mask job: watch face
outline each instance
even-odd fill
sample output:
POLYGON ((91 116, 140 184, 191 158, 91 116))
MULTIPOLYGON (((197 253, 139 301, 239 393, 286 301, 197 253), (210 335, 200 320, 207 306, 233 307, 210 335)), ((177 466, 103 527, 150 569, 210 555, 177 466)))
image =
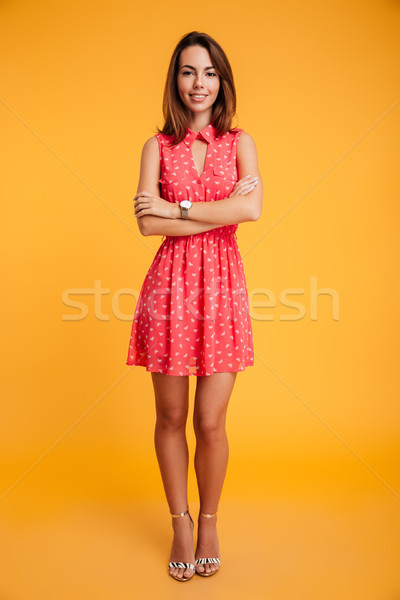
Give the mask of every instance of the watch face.
POLYGON ((187 200, 185 200, 180 203, 180 205, 184 208, 190 209, 188 208, 190 208, 192 204, 191 201, 187 200))

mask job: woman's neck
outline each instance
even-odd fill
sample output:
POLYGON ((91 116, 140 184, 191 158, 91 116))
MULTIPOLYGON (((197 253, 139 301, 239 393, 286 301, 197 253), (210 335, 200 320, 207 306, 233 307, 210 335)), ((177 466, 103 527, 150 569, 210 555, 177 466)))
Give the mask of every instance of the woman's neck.
POLYGON ((195 131, 201 131, 211 123, 212 117, 212 113, 211 109, 200 113, 192 113, 188 120, 188 127, 195 131))

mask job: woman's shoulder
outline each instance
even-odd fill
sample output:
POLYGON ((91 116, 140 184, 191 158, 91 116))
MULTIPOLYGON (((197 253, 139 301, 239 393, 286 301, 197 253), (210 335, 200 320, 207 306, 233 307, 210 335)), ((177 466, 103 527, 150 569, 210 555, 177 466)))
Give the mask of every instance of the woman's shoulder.
POLYGON ((160 144, 166 145, 170 144, 173 138, 173 136, 168 134, 166 134, 160 131, 158 131, 154 134, 153 138, 157 139, 160 144))
POLYGON ((237 127, 230 129, 230 133, 234 135, 236 137, 252 138, 252 137, 249 132, 248 132, 242 128, 238 127, 237 127))
POLYGON ((227 135, 228 135, 231 140, 232 145, 238 148, 242 146, 244 144, 246 144, 246 138, 251 138, 251 137, 244 129, 239 127, 235 127, 230 130, 227 135))
POLYGON ((232 132, 234 131, 234 135, 235 137, 234 141, 239 145, 239 140, 240 142, 240 146, 246 147, 253 146, 255 145, 255 141, 249 132, 241 128, 235 128, 232 132))
POLYGON ((164 134, 159 132, 155 132, 151 137, 147 138, 143 145, 143 153, 148 154, 155 153, 161 151, 162 147, 168 145, 170 136, 164 134))
POLYGON ((153 153, 158 152, 158 148, 159 144, 156 135, 154 135, 148 138, 147 138, 143 145, 142 153, 145 154, 149 154, 153 153))
POLYGON ((230 130, 229 133, 233 140, 233 143, 238 144, 240 139, 245 138, 251 138, 251 137, 243 128, 239 127, 235 127, 230 130))
POLYGON ((161 159, 162 154, 161 149, 161 144, 159 139, 154 135, 148 138, 147 138, 143 145, 142 150, 142 160, 147 161, 147 160, 152 161, 157 159, 157 160, 161 159))

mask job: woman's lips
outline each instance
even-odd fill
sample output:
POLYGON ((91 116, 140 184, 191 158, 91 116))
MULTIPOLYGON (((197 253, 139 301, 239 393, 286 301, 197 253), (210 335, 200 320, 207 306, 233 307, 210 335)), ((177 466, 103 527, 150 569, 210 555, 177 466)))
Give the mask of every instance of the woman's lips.
POLYGON ((190 94, 191 99, 196 102, 201 102, 208 96, 206 95, 200 95, 202 96, 198 98, 194 95, 190 94))

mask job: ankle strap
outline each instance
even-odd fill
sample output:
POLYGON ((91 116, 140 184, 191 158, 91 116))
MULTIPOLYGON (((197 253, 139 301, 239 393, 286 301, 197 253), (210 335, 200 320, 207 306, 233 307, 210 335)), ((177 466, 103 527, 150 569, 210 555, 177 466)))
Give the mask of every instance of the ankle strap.
POLYGON ((210 518, 216 515, 218 511, 214 512, 216 513, 211 514, 200 512, 200 516, 201 515, 207 518, 210 518))
POLYGON ((188 513, 189 509, 189 505, 187 505, 187 509, 184 511, 180 513, 174 514, 171 511, 170 514, 171 514, 173 518, 183 517, 188 513))

